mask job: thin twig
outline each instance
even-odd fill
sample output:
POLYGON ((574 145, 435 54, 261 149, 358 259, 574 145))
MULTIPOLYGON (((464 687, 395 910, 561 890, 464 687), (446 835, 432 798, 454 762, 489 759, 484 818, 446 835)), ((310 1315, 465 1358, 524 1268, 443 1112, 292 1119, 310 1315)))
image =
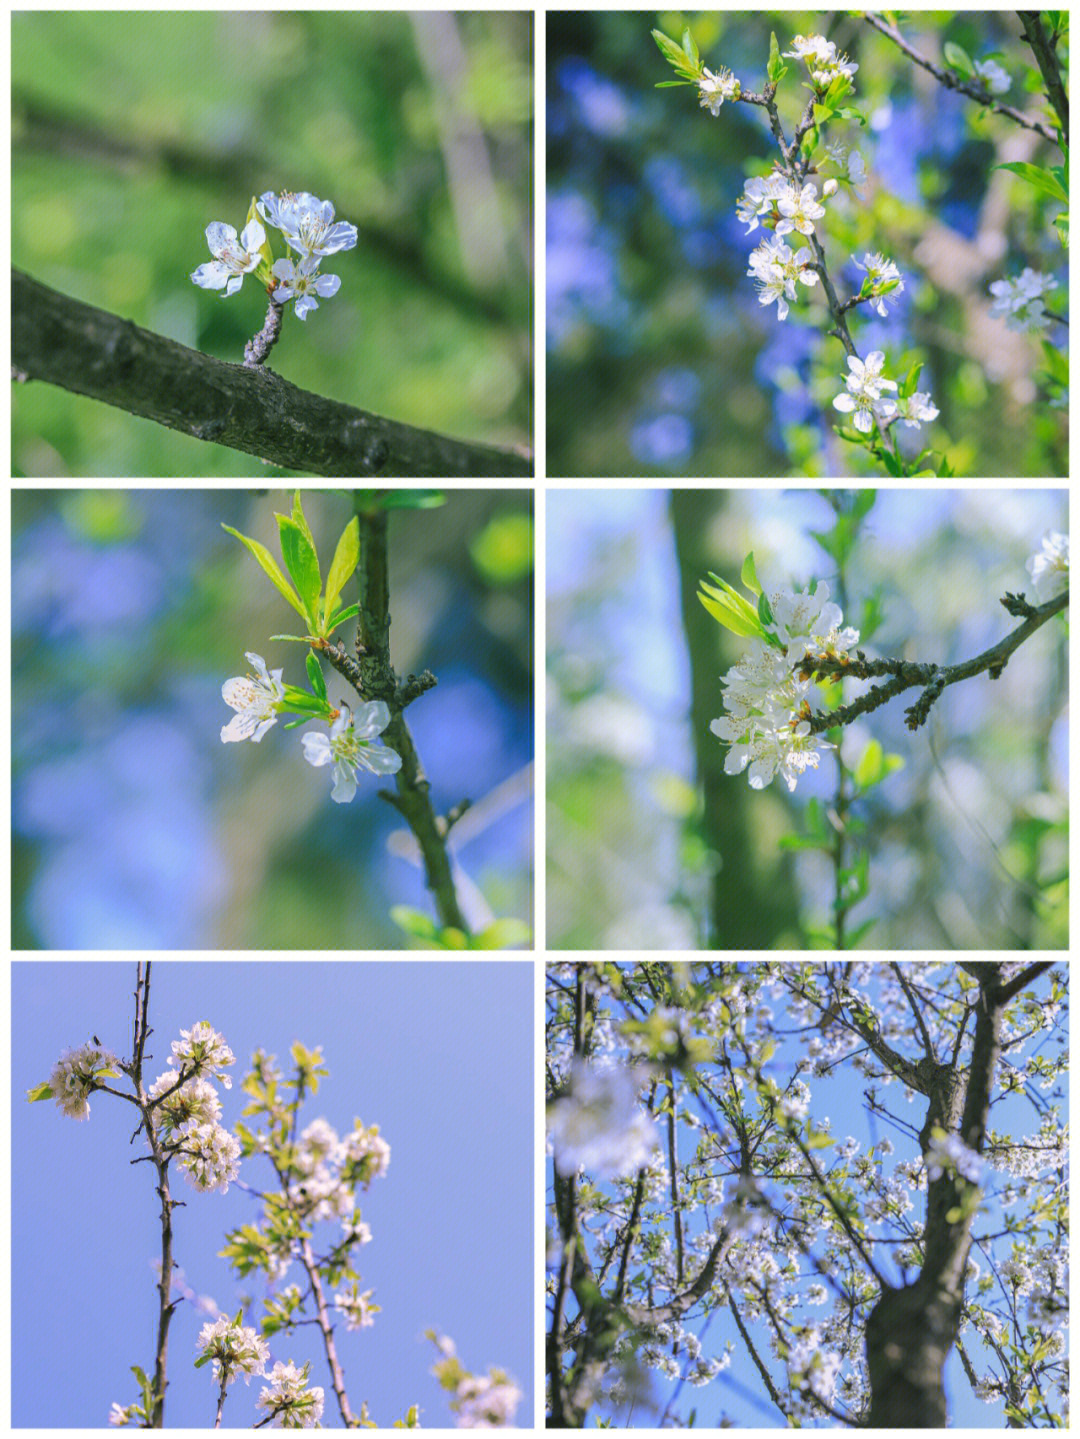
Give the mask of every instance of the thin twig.
POLYGON ((944 87, 955 91, 996 113, 1002 114, 1022 126, 1036 132, 1054 144, 1058 140, 1055 132, 1043 123, 1018 110, 992 99, 989 92, 974 82, 966 81, 952 71, 942 68, 917 51, 903 36, 898 29, 874 12, 867 12, 862 15, 866 22, 897 45, 915 63, 927 71, 944 87))
POLYGON ((1017 11, 1024 37, 1032 50, 1047 89, 1048 96, 1060 123, 1064 145, 1069 144, 1069 104, 1063 83, 1060 64, 1056 53, 1044 32, 1039 12, 1017 11))

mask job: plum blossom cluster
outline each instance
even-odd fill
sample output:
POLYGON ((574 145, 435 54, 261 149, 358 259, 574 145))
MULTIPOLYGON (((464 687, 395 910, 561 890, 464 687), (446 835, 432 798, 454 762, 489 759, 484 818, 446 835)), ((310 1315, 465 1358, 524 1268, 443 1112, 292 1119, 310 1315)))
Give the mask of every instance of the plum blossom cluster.
POLYGON ((505 1371, 492 1366, 486 1375, 474 1374, 462 1367, 453 1340, 430 1329, 427 1334, 444 1357, 432 1366, 432 1372, 451 1396, 449 1403, 456 1416, 456 1428, 495 1428, 512 1427, 517 1408, 524 1395, 505 1371))
POLYGON ((804 61, 816 88, 825 89, 840 75, 850 80, 858 70, 858 65, 850 61, 846 55, 837 51, 836 44, 819 35, 802 36, 797 34, 792 43, 792 50, 783 53, 784 57, 804 61))
MULTIPOLYGON (((932 421, 939 413, 928 392, 915 391, 907 395, 892 396, 885 391, 898 392, 897 382, 884 376, 885 357, 883 351, 872 351, 864 361, 855 355, 848 355, 848 373, 843 391, 833 399, 834 408, 852 416, 852 424, 860 433, 869 435, 876 425, 882 429, 887 423, 899 420, 907 427, 920 428, 922 423, 932 421)), ((866 256, 867 261, 880 260, 879 256, 866 256)))
POLYGON ((291 1362, 285 1363, 280 1361, 275 1363, 269 1376, 271 1384, 263 1389, 257 1400, 257 1407, 266 1411, 272 1427, 289 1428, 317 1428, 323 1413, 325 1397, 323 1387, 309 1385, 310 1362, 300 1368, 291 1362))
POLYGON ((206 227, 206 238, 213 259, 200 265, 190 276, 195 285, 232 295, 241 288, 245 274, 256 273, 277 305, 293 302, 296 316, 303 321, 322 299, 336 295, 341 283, 339 276, 320 273, 322 259, 357 245, 357 228, 350 223, 336 220, 334 206, 308 192, 276 194, 270 190, 253 202, 247 223, 239 236, 233 226, 215 221, 206 227), (292 254, 274 261, 265 226, 277 228, 292 254))
POLYGON ((809 698, 812 681, 799 677, 799 668, 805 660, 816 656, 841 657, 858 642, 859 632, 843 624, 843 612, 829 597, 829 586, 821 584, 811 590, 782 589, 770 594, 768 602, 771 622, 760 637, 753 637, 749 651, 720 679, 725 688, 723 700, 727 713, 711 722, 710 730, 729 747, 724 766, 727 774, 739 774, 748 768, 751 788, 764 789, 779 772, 791 791, 807 768, 818 767, 820 750, 834 747, 811 732, 809 698))
POLYGON ((181 1039, 172 1043, 168 1069, 153 1082, 147 1094, 154 1125, 168 1153, 176 1158, 188 1182, 200 1192, 226 1192, 239 1173, 240 1147, 238 1140, 220 1122, 221 1104, 211 1080, 217 1079, 228 1089, 232 1079, 225 1071, 236 1059, 223 1037, 205 1020, 181 1032, 181 1039))
POLYGON ((627 1067, 600 1069, 592 1065, 574 1062, 569 1092, 554 1100, 548 1110, 548 1130, 557 1169, 564 1174, 574 1174, 581 1165, 600 1177, 610 1178, 629 1174, 649 1164, 659 1143, 659 1133, 653 1120, 642 1109, 638 1101, 639 1082, 627 1067))
POLYGON ((196 1363, 197 1367, 212 1360, 214 1377, 224 1388, 242 1373, 248 1384, 252 1375, 263 1375, 269 1356, 268 1346, 252 1327, 240 1325, 239 1316, 232 1320, 222 1315, 216 1322, 204 1324, 197 1341, 200 1356, 196 1363))
POLYGON ((1069 588, 1069 535, 1048 530, 1042 540, 1040 549, 1025 564, 1041 602, 1045 603, 1069 588))
POLYGON ((118 1060, 111 1052, 98 1045, 88 1043, 76 1048, 65 1051, 54 1067, 48 1083, 57 1105, 66 1116, 79 1120, 87 1119, 90 1113, 89 1096, 104 1078, 118 1074, 118 1060))
POLYGON ((1057 287, 1057 280, 1028 266, 1017 276, 993 281, 989 287, 994 299, 991 309, 992 316, 1004 319, 1008 329, 1020 332, 1045 328, 1054 317, 1045 308, 1043 296, 1057 287))
MULTIPOLYGON (((374 742, 389 725, 391 717, 387 705, 381 700, 362 703, 354 712, 347 704, 334 711, 328 733, 305 734, 301 741, 304 759, 314 767, 332 766, 333 785, 330 798, 337 803, 351 802, 357 790, 357 776, 362 770, 379 776, 397 774, 403 762, 395 750, 374 742)), ((277 721, 278 715, 291 709, 280 669, 269 671, 262 656, 248 651, 245 656, 256 673, 228 679, 222 687, 222 698, 237 713, 221 730, 222 743, 250 740, 257 743, 277 721)))

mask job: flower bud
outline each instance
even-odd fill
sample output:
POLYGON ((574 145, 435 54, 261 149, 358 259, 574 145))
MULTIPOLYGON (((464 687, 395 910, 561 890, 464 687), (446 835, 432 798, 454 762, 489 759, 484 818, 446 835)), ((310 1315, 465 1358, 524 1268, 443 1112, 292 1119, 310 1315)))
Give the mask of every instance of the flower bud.
POLYGON ((823 188, 823 198, 827 198, 835 194, 838 188, 838 183, 835 178, 831 178, 825 181, 823 188))

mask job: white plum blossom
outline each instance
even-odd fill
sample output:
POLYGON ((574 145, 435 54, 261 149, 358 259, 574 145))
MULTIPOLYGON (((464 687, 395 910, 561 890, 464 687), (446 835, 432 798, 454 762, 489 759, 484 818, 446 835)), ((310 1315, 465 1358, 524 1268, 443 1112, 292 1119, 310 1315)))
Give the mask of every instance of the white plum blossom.
POLYGON ((776 301, 778 319, 784 320, 789 312, 787 301, 796 299, 795 280, 807 285, 816 284, 818 279, 810 253, 804 249, 794 253, 779 236, 771 236, 764 239, 750 255, 748 273, 758 281, 758 303, 767 304, 776 301))
POLYGON ((882 351, 872 351, 864 362, 854 355, 848 355, 849 374, 846 379, 846 390, 833 400, 834 407, 845 413, 853 413, 855 428, 863 433, 870 433, 875 421, 889 418, 896 414, 896 402, 882 395, 883 390, 897 390, 896 382, 883 378, 882 371, 885 357, 882 351))
POLYGON ((225 1088, 231 1088, 231 1077, 224 1073, 225 1068, 235 1063, 235 1056, 221 1035, 207 1021, 201 1021, 188 1030, 181 1030, 181 1040, 171 1042, 172 1053, 167 1063, 173 1068, 212 1079, 220 1079, 225 1088))
POLYGON ((244 275, 256 269, 261 261, 260 247, 266 242, 265 230, 259 221, 251 219, 238 238, 235 228, 221 222, 213 222, 206 227, 206 240, 215 260, 201 264, 191 276, 193 282, 203 288, 225 290, 225 296, 230 296, 241 288, 244 275))
POLYGON ((263 1375, 269 1356, 268 1346, 252 1327, 244 1326, 223 1315, 216 1322, 204 1324, 197 1341, 201 1360, 213 1359, 213 1378, 228 1385, 241 1373, 249 1384, 251 1375, 263 1375))
POLYGON ((118 1060, 111 1052, 97 1045, 85 1044, 77 1048, 65 1051, 54 1067, 48 1083, 57 1105, 66 1116, 79 1120, 88 1119, 90 1110, 88 1097, 99 1086, 98 1081, 117 1072, 118 1060))
POLYGON ((188 1121, 176 1130, 171 1141, 172 1148, 189 1183, 200 1192, 228 1192, 229 1183, 239 1176, 240 1142, 227 1130, 219 1124, 188 1121))
POLYGON ((213 1125, 221 1119, 221 1105, 216 1090, 206 1079, 195 1076, 178 1085, 179 1075, 169 1068, 156 1080, 149 1090, 150 1101, 159 1101, 154 1108, 156 1124, 163 1134, 168 1136, 190 1122, 213 1125))
POLYGON ((340 287, 341 281, 337 275, 323 275, 318 272, 318 259, 302 258, 297 266, 288 257, 275 262, 272 268, 279 284, 271 296, 276 303, 283 304, 295 300, 294 308, 297 318, 305 320, 308 312, 318 308, 318 297, 325 299, 334 296, 340 287))
POLYGON ((993 281, 988 289, 995 298, 991 308, 991 315, 1005 318, 1007 328, 1020 332, 1043 327, 1054 317, 1045 312, 1042 296, 1058 286, 1054 276, 1045 276, 1028 265, 1019 276, 993 281))
POLYGON ((123 1427, 129 1425, 137 1417, 136 1410, 141 1414, 141 1406, 134 1404, 125 1407, 114 1401, 111 1406, 107 1421, 108 1425, 114 1427, 123 1427))
POLYGON ((780 199, 789 197, 794 188, 786 178, 777 171, 772 171, 767 177, 751 177, 745 183, 743 193, 736 205, 736 215, 747 227, 747 234, 756 229, 760 218, 766 216, 779 217, 777 206, 780 199))
POLYGON ((373 1289, 359 1293, 358 1285, 354 1282, 349 1290, 343 1290, 334 1295, 334 1304, 345 1319, 346 1328, 351 1331, 374 1326, 374 1315, 380 1311, 380 1306, 372 1302, 373 1289))
POLYGON ((973 64, 976 77, 984 82, 991 94, 1002 94, 1008 91, 1011 85, 1011 78, 1006 70, 994 61, 988 60, 975 60, 973 64))
POLYGON ((575 1061, 569 1092, 552 1102, 548 1112, 548 1130, 553 1147, 556 1168, 563 1174, 573 1174, 583 1165, 597 1178, 616 1178, 649 1165, 659 1144, 659 1133, 654 1122, 640 1106, 637 1096, 638 1082, 630 1068, 622 1067, 603 1070, 575 1061))
POLYGON ((516 1410, 523 1396, 521 1391, 505 1376, 493 1372, 488 1375, 466 1375, 460 1380, 456 1392, 457 1427, 497 1428, 512 1427, 516 1410))
POLYGON ((301 1369, 292 1363, 277 1361, 269 1374, 270 1385, 264 1388, 257 1401, 257 1407, 267 1410, 271 1416, 271 1427, 294 1428, 317 1427, 324 1408, 324 1390, 318 1386, 308 1387, 309 1363, 301 1369))
POLYGON ((984 1162, 979 1155, 967 1147, 958 1134, 932 1137, 925 1155, 928 1177, 933 1181, 948 1173, 956 1173, 976 1184, 980 1182, 984 1169, 984 1162))
POLYGON ((817 201, 817 189, 813 183, 806 183, 799 189, 792 185, 788 186, 788 193, 778 200, 777 207, 782 218, 776 224, 776 235, 782 235, 796 230, 807 237, 814 233, 813 221, 822 217, 826 211, 817 201))
POLYGON ((884 318, 887 314, 887 304, 895 302, 895 298, 904 288, 904 283, 899 271, 893 261, 876 252, 866 252, 862 261, 854 261, 856 267, 865 271, 872 288, 873 297, 870 301, 870 308, 884 318), (884 290, 884 286, 891 286, 890 290, 884 290))
POLYGON ((898 396, 896 404, 896 412, 898 419, 907 427, 920 428, 922 423, 929 423, 938 417, 939 409, 933 404, 930 393, 917 391, 906 397, 898 396))
POLYGON ((302 740, 305 759, 316 768, 333 763, 334 781, 331 797, 337 803, 351 802, 356 792, 356 774, 361 768, 378 775, 390 775, 400 771, 402 761, 397 752, 383 745, 375 746, 370 743, 390 724, 390 714, 387 706, 382 700, 362 703, 353 717, 345 706, 334 722, 328 735, 322 732, 305 735, 302 740))
POLYGON ((1069 587, 1069 535, 1054 531, 1047 531, 1043 538, 1041 549, 1026 562, 1026 568, 1031 577, 1040 601, 1046 603, 1069 587))
POLYGON ((271 191, 263 194, 255 206, 262 217, 282 232, 289 246, 301 256, 322 257, 355 247, 358 236, 356 226, 342 221, 335 222, 335 207, 328 201, 322 201, 309 192, 275 194, 271 191))
POLYGON ((827 584, 821 582, 812 593, 788 589, 777 591, 770 595, 770 605, 775 623, 775 631, 785 648, 787 664, 793 665, 810 653, 845 653, 858 642, 859 632, 850 627, 840 628, 844 616, 838 605, 829 598, 830 592, 827 584))
POLYGON ((700 92, 700 106, 707 108, 714 117, 718 115, 720 108, 725 100, 731 101, 739 98, 741 91, 740 81, 727 69, 722 67, 717 74, 703 66, 702 76, 697 82, 700 92))
POLYGON ((279 703, 284 699, 283 669, 279 668, 269 673, 262 657, 252 652, 246 652, 245 657, 256 673, 252 675, 229 678, 222 687, 222 696, 226 703, 237 712, 232 719, 221 731, 221 740, 225 743, 250 739, 257 743, 276 722, 279 703))
POLYGON ((821 88, 826 88, 837 75, 843 75, 849 78, 857 71, 858 65, 849 61, 846 55, 837 54, 835 43, 819 35, 802 36, 798 34, 792 43, 792 50, 783 53, 786 58, 800 59, 804 61, 816 85, 821 88))

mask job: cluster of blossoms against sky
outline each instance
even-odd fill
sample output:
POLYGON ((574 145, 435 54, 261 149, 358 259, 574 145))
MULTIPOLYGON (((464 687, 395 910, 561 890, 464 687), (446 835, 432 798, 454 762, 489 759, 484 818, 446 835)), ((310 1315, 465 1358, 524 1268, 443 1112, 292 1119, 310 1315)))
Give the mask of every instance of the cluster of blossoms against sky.
POLYGON ((199 266, 190 277, 196 285, 233 295, 240 289, 245 275, 264 267, 264 278, 277 281, 272 291, 273 302, 283 305, 293 300, 296 316, 303 320, 311 310, 318 308, 318 298, 326 299, 337 293, 341 282, 337 275, 320 273, 320 262, 328 256, 357 246, 357 227, 347 222, 335 220, 334 205, 309 193, 265 192, 254 206, 262 220, 251 218, 239 236, 233 226, 215 221, 206 227, 207 242, 214 259, 199 266), (279 230, 294 256, 271 261, 265 224, 279 230))

